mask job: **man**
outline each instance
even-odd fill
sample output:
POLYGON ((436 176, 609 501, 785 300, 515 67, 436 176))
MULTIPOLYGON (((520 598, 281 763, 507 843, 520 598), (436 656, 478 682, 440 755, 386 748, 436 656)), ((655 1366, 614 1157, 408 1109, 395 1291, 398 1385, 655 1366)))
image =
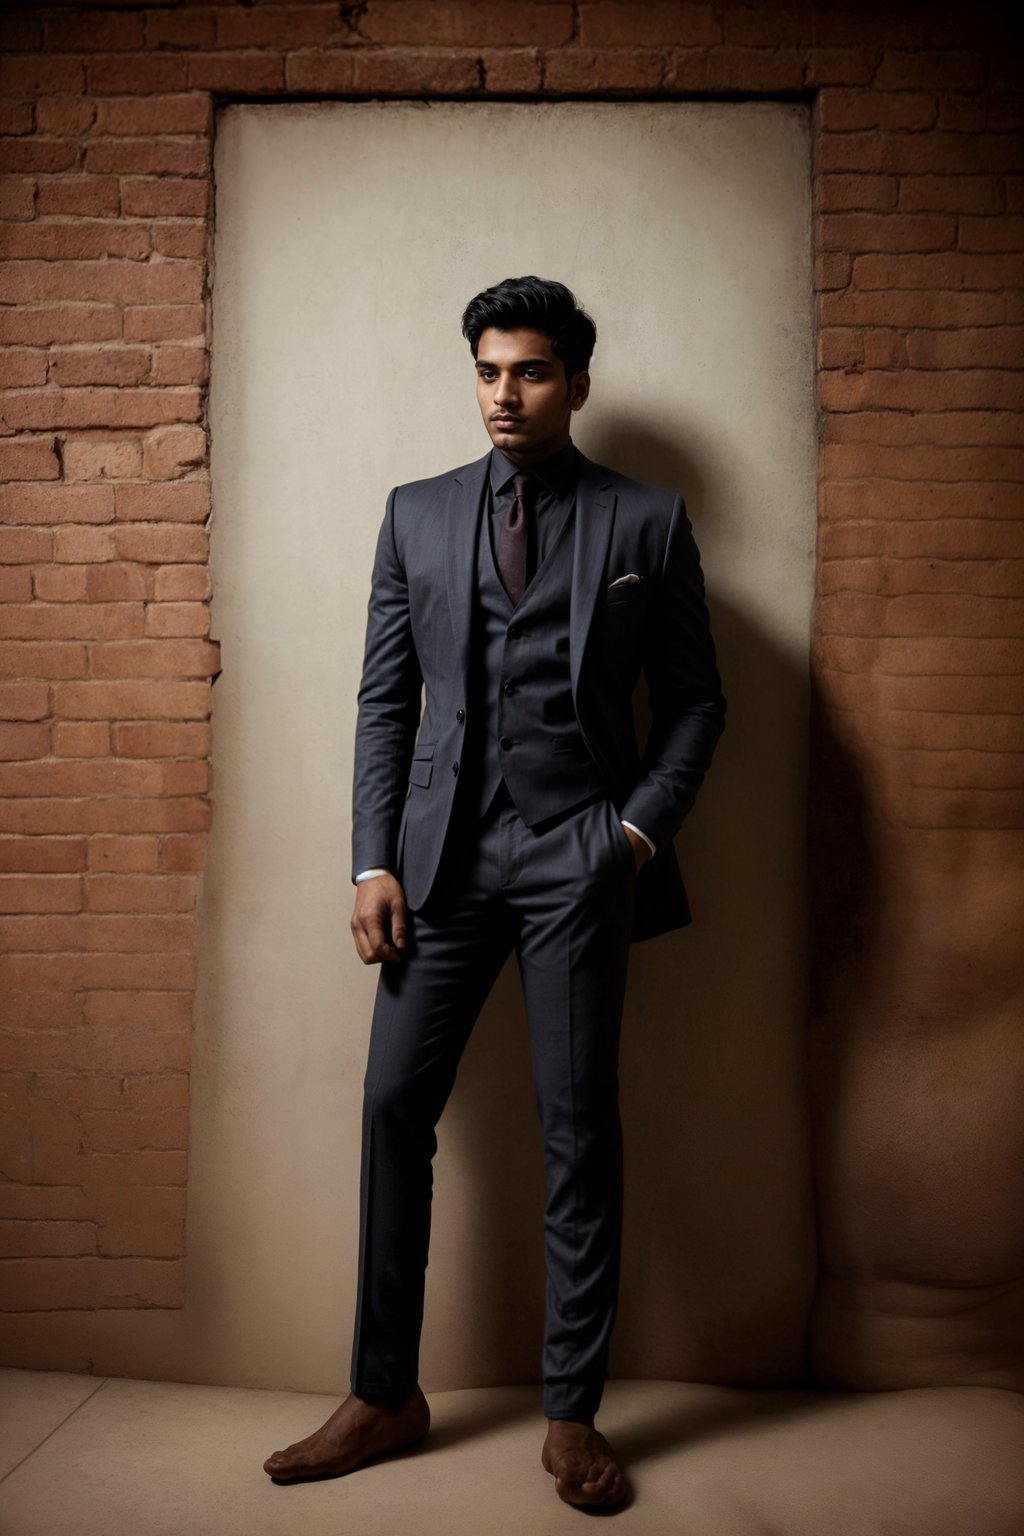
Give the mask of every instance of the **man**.
POLYGON ((338 1475, 427 1435, 430 1412, 417 1380, 436 1130, 473 1023, 513 947, 523 983, 547 1176, 543 1463, 565 1502, 591 1506, 621 1502, 625 1486, 610 1446, 595 1426, 617 1301, 621 1227, 622 1157, 616 1061, 630 943, 688 923, 691 917, 672 841, 697 793, 725 720, 698 554, 682 498, 593 464, 572 444, 569 423, 588 398, 595 325, 563 284, 527 277, 507 280, 473 298, 462 317, 476 367, 478 404, 493 447, 473 464, 392 490, 377 540, 356 729, 353 811, 354 942, 365 964, 381 962, 364 1087, 359 1264, 350 1394, 320 1430, 263 1463, 275 1481, 338 1475), (642 666, 648 681, 652 724, 642 759, 635 738, 631 698, 642 666))

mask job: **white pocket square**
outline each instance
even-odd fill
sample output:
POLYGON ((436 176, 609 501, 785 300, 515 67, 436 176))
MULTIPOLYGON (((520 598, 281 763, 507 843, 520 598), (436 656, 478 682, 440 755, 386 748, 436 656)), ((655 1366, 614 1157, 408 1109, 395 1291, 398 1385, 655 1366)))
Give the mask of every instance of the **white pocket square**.
POLYGON ((627 573, 617 578, 608 584, 607 590, 608 590, 640 581, 642 577, 636 573, 627 573))

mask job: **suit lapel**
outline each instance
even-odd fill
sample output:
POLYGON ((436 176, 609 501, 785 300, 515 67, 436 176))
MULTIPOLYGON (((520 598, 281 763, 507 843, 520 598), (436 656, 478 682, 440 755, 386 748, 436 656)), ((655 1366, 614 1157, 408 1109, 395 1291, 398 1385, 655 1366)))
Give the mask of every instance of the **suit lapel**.
POLYGON ((490 461, 490 451, 482 458, 456 471, 448 495, 445 518, 444 547, 447 591, 458 666, 465 690, 467 685, 472 602, 475 585, 476 549, 485 488, 485 477, 490 461))
POLYGON ((575 704, 580 670, 587 638, 593 617, 601 575, 605 568, 614 515, 615 498, 607 472, 580 453, 571 590, 570 633, 570 672, 572 696, 575 704))

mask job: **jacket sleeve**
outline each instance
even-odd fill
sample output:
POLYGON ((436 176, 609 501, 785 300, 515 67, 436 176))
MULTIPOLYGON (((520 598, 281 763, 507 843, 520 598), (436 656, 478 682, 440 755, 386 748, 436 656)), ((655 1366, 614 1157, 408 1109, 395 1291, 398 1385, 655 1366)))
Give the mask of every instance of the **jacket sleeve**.
POLYGON ((372 866, 394 868, 398 828, 408 783, 409 764, 420 717, 423 679, 413 639, 406 577, 398 554, 394 528, 396 488, 390 492, 377 540, 368 605, 362 674, 357 701, 352 800, 352 876, 372 866))
POLYGON ((671 513, 660 581, 646 637, 643 670, 648 684, 651 725, 640 767, 640 775, 619 815, 643 827, 660 849, 674 837, 694 802, 724 727, 726 703, 721 688, 707 610, 700 558, 682 497, 677 496, 671 513))

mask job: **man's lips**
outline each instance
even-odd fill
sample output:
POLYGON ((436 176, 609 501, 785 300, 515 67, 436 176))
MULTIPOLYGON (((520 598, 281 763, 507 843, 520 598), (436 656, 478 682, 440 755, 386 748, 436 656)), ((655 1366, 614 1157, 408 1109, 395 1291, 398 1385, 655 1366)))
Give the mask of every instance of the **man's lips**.
POLYGON ((491 418, 492 425, 509 425, 522 424, 522 419, 509 416, 495 416, 491 418))

